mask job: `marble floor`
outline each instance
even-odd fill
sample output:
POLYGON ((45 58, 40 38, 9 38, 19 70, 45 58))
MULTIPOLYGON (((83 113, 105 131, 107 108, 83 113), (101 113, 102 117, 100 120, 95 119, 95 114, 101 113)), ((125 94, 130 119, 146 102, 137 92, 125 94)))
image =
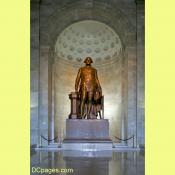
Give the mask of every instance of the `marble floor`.
POLYGON ((87 152, 77 151, 35 151, 37 152, 32 152, 31 157, 31 175, 36 175, 40 174, 45 175, 51 174, 53 175, 57 174, 64 175, 101 175, 144 175, 145 164, 144 163, 144 152, 134 151, 117 152, 113 151, 99 151, 91 152, 85 151, 87 152))

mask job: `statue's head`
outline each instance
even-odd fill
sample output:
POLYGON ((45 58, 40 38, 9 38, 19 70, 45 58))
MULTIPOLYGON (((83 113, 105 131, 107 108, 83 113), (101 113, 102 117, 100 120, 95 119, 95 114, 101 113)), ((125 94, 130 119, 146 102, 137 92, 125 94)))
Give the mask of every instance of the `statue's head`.
POLYGON ((91 65, 92 62, 93 64, 92 58, 90 57, 86 57, 86 60, 85 58, 84 63, 86 63, 86 65, 91 65))

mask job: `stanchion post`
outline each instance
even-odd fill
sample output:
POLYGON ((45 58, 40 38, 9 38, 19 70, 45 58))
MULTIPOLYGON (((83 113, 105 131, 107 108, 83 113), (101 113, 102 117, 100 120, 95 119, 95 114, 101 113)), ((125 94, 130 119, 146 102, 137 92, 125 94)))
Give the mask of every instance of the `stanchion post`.
POLYGON ((42 147, 42 137, 40 135, 40 140, 39 147, 42 147))

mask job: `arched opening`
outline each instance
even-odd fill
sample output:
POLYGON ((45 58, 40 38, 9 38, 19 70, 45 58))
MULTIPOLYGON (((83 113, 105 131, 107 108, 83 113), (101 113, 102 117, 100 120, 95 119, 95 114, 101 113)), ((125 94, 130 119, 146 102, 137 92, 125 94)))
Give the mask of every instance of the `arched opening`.
POLYGON ((121 136, 122 120, 121 122, 122 114, 122 50, 122 46, 120 38, 116 32, 109 26, 101 22, 93 20, 84 20, 72 24, 64 29, 59 35, 56 42, 55 47, 53 70, 54 83, 52 89, 54 92, 54 98, 52 99, 54 104, 54 122, 55 134, 60 138, 64 137, 65 127, 65 120, 67 119, 70 112, 70 102, 68 98, 69 93, 74 90, 75 79, 77 74, 78 68, 84 65, 83 63, 85 56, 91 56, 94 62, 92 66, 93 66, 97 69, 100 82, 102 87, 104 98, 105 98, 104 103, 104 115, 106 119, 109 119, 110 127, 110 136, 121 136))

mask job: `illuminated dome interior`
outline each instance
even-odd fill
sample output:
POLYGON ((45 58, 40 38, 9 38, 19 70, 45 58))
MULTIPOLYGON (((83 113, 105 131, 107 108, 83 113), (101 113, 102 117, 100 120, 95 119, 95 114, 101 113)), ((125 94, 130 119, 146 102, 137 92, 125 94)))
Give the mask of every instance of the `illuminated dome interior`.
POLYGON ((89 20, 84 20, 86 21, 82 21, 74 23, 61 32, 57 39, 55 47, 55 51, 57 56, 62 59, 65 59, 70 62, 78 63, 82 63, 85 57, 89 56, 92 57, 93 61, 98 64, 108 62, 112 60, 117 58, 120 55, 122 46, 119 37, 114 30, 107 25, 103 23, 97 21, 89 20))

